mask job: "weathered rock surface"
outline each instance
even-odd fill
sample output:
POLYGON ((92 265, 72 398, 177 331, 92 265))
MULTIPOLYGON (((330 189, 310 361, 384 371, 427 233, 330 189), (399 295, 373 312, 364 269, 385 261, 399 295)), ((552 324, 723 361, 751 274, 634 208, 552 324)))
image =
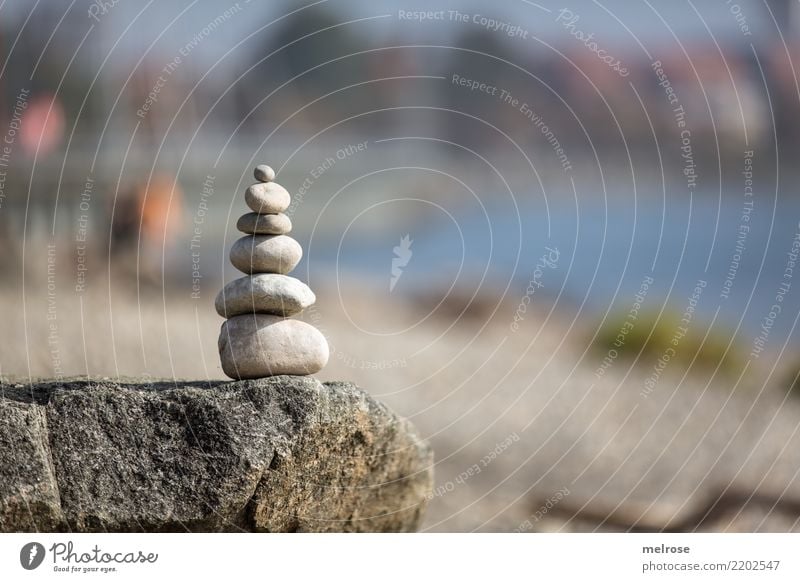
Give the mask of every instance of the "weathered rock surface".
POLYGON ((233 244, 230 253, 230 260, 234 267, 247 274, 256 273, 271 273, 286 274, 293 270, 302 258, 302 249, 299 243, 290 237, 283 235, 274 236, 270 235, 253 235, 240 238, 233 244))
POLYGON ((316 300, 315 295, 307 285, 298 279, 284 275, 274 274, 257 274, 236 279, 228 283, 217 296, 215 302, 215 307, 218 314, 223 317, 229 318, 237 315, 259 313, 287 316, 295 315, 314 304, 316 300))
POLYGON ((59 502, 59 492, 52 462, 45 411, 42 407, 14 401, 7 397, 0 399, 0 531, 21 531, 50 530, 57 527, 63 520, 59 502))
POLYGON ((225 321, 221 327, 218 343, 222 367, 225 374, 234 379, 251 379, 284 374, 297 375, 306 375, 318 373, 327 363, 329 358, 329 347, 325 336, 313 326, 305 322, 267 314, 247 314, 233 317, 225 321))
POLYGON ((0 384, 0 531, 133 531, 412 531, 418 527, 432 484, 432 452, 408 423, 350 383, 322 384, 313 378, 281 376, 254 381, 122 383, 110 380, 49 382, 27 385, 0 384))

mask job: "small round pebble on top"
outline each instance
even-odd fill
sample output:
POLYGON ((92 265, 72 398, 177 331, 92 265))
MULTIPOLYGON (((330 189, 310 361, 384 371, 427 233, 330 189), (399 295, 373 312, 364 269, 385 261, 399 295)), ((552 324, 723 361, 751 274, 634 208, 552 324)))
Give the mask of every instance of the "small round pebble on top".
POLYGON ((276 175, 275 171, 269 165, 261 164, 256 167, 254 171, 254 175, 255 179, 261 182, 270 182, 274 180, 276 175))

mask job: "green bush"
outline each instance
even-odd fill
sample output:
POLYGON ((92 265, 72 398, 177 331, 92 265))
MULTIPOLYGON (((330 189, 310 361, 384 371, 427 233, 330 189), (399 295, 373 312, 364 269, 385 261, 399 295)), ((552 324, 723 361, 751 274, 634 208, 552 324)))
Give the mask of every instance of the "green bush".
POLYGON ((744 362, 737 342, 730 342, 732 334, 718 328, 718 323, 710 333, 705 322, 694 318, 687 327, 681 321, 681 315, 665 310, 660 317, 654 312, 642 312, 635 321, 630 320, 626 313, 610 315, 601 327, 592 344, 593 351, 602 358, 615 352, 615 359, 631 361, 638 357, 637 364, 650 367, 668 352, 670 356, 670 367, 678 365, 683 371, 692 365, 692 371, 704 370, 711 373, 719 365, 718 373, 733 374, 740 372, 744 362))
POLYGON ((783 377, 783 386, 787 387, 789 393, 792 398, 800 398, 800 366, 793 366, 783 377))

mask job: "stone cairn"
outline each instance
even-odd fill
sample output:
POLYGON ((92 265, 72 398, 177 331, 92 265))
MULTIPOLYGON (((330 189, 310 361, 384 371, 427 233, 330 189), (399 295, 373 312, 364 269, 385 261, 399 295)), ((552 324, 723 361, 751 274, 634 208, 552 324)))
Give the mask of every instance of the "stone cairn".
POLYGON ((234 242, 230 254, 231 264, 247 275, 226 284, 215 300, 216 311, 226 319, 221 328, 218 344, 223 371, 233 379, 249 379, 280 375, 309 375, 320 371, 328 362, 329 348, 324 335, 314 327, 304 322, 288 318, 298 314, 315 303, 315 295, 307 285, 295 278, 286 275, 296 267, 302 257, 302 249, 299 243, 288 235, 293 225, 284 212, 292 201, 286 189, 274 182, 275 171, 267 165, 258 165, 254 172, 257 183, 248 187, 245 193, 246 204, 253 212, 240 216, 236 228, 247 235, 234 242))

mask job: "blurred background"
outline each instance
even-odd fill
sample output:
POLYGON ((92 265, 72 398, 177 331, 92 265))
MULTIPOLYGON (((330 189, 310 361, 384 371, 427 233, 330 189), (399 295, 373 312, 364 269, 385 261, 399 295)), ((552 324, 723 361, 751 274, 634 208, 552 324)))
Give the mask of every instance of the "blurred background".
POLYGON ((800 4, 786 0, 665 3, 573 0, 568 3, 437 1, 210 2, 205 0, 137 3, 123 0, 0 2, 0 269, 0 376, 11 381, 68 376, 221 379, 213 298, 237 274, 226 260, 255 164, 270 163, 294 200, 288 212, 306 256, 294 274, 314 288, 319 302, 302 316, 327 335, 333 354, 322 380, 352 380, 416 424, 436 450, 436 485, 424 527, 432 531, 787 531, 800 529, 800 399, 797 324, 800 313, 800 201, 797 190, 800 137, 800 4))

